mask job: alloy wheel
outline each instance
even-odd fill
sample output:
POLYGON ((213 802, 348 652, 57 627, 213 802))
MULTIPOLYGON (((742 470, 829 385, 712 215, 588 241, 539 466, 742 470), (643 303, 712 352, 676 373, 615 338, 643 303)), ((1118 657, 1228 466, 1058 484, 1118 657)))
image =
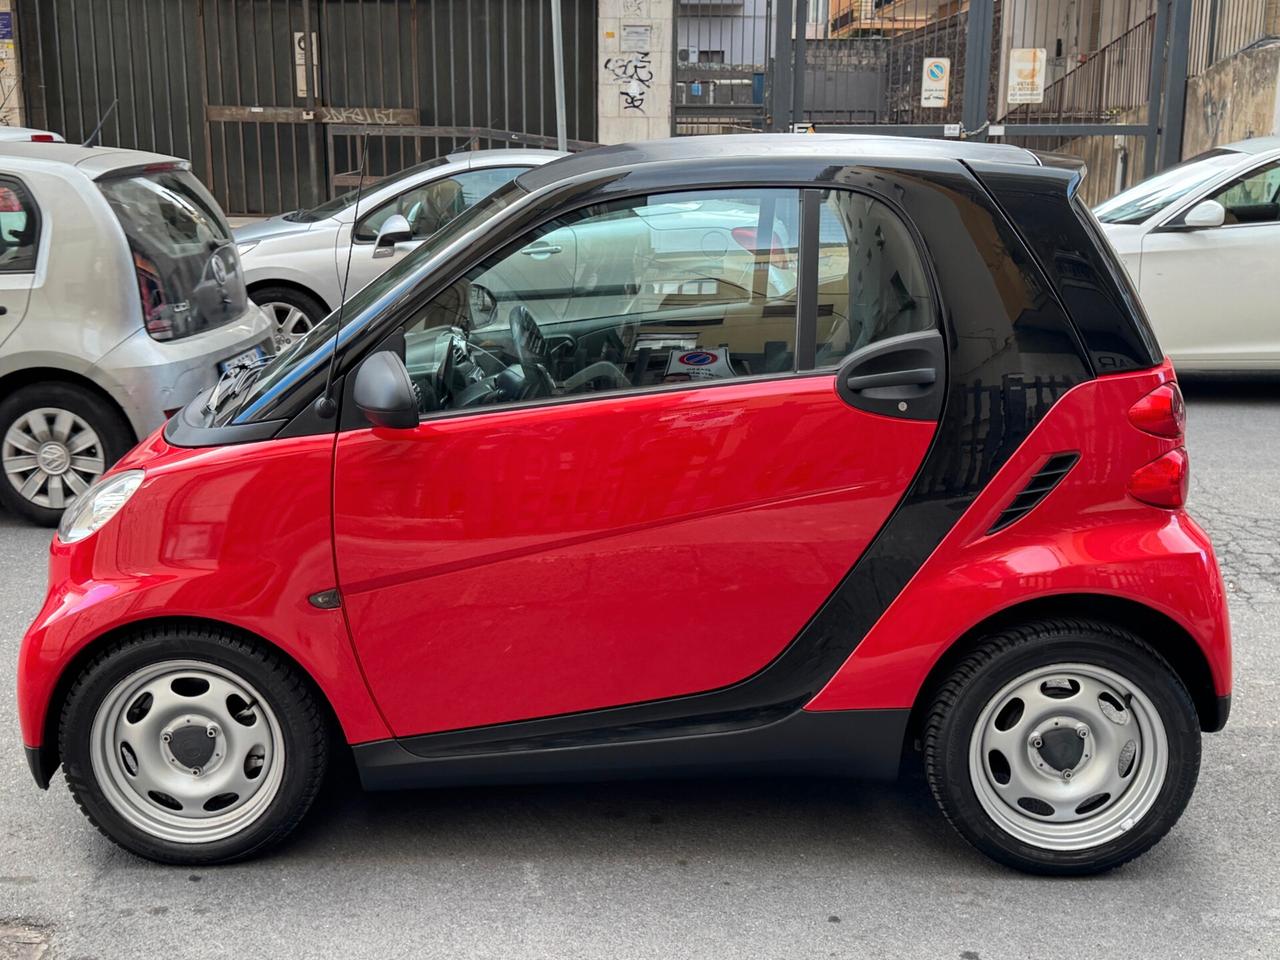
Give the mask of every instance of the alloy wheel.
POLYGON ((300 308, 292 304, 278 301, 259 304, 273 322, 273 339, 277 353, 289 346, 306 334, 314 325, 313 320, 300 308))
POLYGON ((1104 844, 1126 833, 1152 809, 1165 782, 1170 757, 1165 727, 1153 703, 1136 684, 1112 671, 1086 663, 1056 664, 1029 671, 1003 687, 984 707, 970 738, 969 773, 978 801, 997 826, 1018 840, 1046 850, 1082 850, 1104 844))
POLYGON ((65 409, 41 407, 20 416, 7 430, 0 445, 0 465, 9 481, 23 498, 38 506, 56 510, 63 509, 105 471, 106 463, 103 445, 96 431, 81 417, 65 409))
POLYGON ((240 833, 261 817, 281 789, 285 759, 283 737, 276 715, 252 685, 230 671, 210 663, 188 660, 169 660, 136 671, 116 685, 97 708, 91 732, 90 755, 94 776, 109 803, 129 824, 159 839, 180 843, 209 843, 240 833))

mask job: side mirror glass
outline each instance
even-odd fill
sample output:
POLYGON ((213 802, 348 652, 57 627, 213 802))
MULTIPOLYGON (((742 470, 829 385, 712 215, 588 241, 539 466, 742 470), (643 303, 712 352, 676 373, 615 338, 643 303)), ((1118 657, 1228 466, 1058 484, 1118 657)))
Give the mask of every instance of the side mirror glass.
POLYGON ((1196 229, 1222 226, 1225 221, 1225 208, 1221 203, 1215 200, 1209 199, 1201 202, 1192 208, 1185 216, 1183 222, 1186 227, 1196 229))
POLYGON ((375 243, 374 257, 387 257, 393 254, 395 245, 412 239, 412 232, 409 222, 402 214, 392 214, 384 222, 378 232, 375 243))
POLYGON ((374 426, 392 429, 411 429, 417 427, 419 422, 418 396, 403 360, 396 353, 386 350, 373 354, 363 361, 356 374, 353 391, 354 404, 374 426))

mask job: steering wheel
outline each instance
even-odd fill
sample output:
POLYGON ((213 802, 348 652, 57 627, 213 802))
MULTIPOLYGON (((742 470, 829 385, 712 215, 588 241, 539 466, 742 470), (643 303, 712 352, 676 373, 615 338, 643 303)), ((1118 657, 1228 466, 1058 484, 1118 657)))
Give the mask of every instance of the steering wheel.
POLYGON ((517 305, 509 312, 509 322, 513 348, 523 381, 515 391, 518 395, 508 399, 523 400, 549 396, 554 393, 555 383, 548 370, 545 341, 537 324, 529 310, 524 305, 517 305))
POLYGON ((457 338, 453 332, 448 332, 441 337, 444 354, 437 366, 432 382, 432 388, 435 395, 435 402, 438 408, 443 409, 447 401, 451 398, 453 390, 455 363, 455 346, 457 338))

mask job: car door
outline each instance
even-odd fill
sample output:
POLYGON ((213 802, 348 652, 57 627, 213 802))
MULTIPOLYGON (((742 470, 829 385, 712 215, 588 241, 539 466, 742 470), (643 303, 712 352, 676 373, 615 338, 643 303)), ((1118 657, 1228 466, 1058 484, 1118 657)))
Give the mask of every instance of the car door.
POLYGON ((1178 363, 1195 368, 1231 368, 1280 364, 1280 300, 1275 296, 1274 269, 1280 245, 1280 161, 1272 161, 1247 173, 1204 198, 1218 201, 1225 208, 1226 220, 1220 227, 1188 229, 1180 216, 1168 225, 1151 230, 1142 240, 1139 291, 1162 348, 1178 363))
MULTIPOLYGON (((897 415, 908 404, 883 402, 881 414, 855 408, 835 387, 835 369, 857 345, 908 335, 936 338, 936 308, 917 247, 889 207, 857 193, 804 191, 814 258, 818 257, 817 208, 828 207, 843 227, 820 286, 813 278, 800 310, 794 283, 769 281, 771 274, 798 260, 800 190, 744 188, 647 196, 589 207, 540 226, 480 263, 402 325, 408 366, 424 396, 421 422, 414 430, 356 429, 339 433, 335 457, 335 552, 344 608, 367 680, 394 733, 402 737, 673 698, 739 683, 777 658, 837 586, 895 508, 927 451, 936 423, 927 416, 897 415), (515 343, 536 313, 490 288, 516 264, 526 278, 537 263, 525 251, 566 228, 599 238, 613 221, 626 221, 611 245, 582 243, 578 257, 618 259, 618 244, 633 243, 631 290, 645 292, 619 313, 617 296, 590 284, 569 290, 573 319, 551 323, 515 343), (747 248, 760 279, 742 296, 739 259, 705 245, 705 199, 733 207, 731 221, 755 223, 747 248), (690 201, 690 229, 667 234, 664 257, 651 259, 654 241, 635 210, 690 201), (547 392, 511 399, 497 387, 517 367, 546 374, 547 392), (665 270, 676 260, 698 280, 671 284, 665 270), (683 231, 687 250, 671 249, 683 231)), ((596 276, 589 262, 577 274, 596 276)))
POLYGON ((0 351, 7 339, 19 326, 26 312, 34 280, 40 226, 38 212, 31 194, 20 181, 12 177, 0 176, 0 351))
POLYGON ((334 267, 340 286, 347 268, 348 248, 350 244, 350 274, 347 286, 348 296, 360 289, 402 259, 446 223, 523 172, 529 167, 503 166, 464 171, 447 177, 436 177, 413 185, 360 218, 354 225, 355 239, 351 244, 352 227, 348 225, 336 233, 334 255, 334 267), (377 233, 392 214, 404 216, 410 225, 412 239, 395 244, 392 248, 379 251, 375 244, 377 233))

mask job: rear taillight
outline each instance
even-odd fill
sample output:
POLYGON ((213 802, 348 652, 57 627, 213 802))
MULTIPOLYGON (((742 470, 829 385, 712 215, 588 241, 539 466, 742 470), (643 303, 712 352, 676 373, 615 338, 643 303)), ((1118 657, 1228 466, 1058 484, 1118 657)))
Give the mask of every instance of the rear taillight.
POLYGON ((55 142, 55 137, 51 134, 33 134, 31 138, 32 142, 55 142))
POLYGON ((1128 491, 1131 496, 1144 503, 1161 508, 1174 509, 1182 507, 1186 502, 1189 480, 1189 458, 1184 448, 1178 447, 1145 465, 1134 472, 1129 481, 1128 491))
POLYGON ((1139 429, 1153 435, 1173 439, 1182 439, 1185 434, 1186 416, 1183 398, 1177 383, 1169 382, 1156 388, 1136 402, 1129 410, 1129 420, 1139 429))

